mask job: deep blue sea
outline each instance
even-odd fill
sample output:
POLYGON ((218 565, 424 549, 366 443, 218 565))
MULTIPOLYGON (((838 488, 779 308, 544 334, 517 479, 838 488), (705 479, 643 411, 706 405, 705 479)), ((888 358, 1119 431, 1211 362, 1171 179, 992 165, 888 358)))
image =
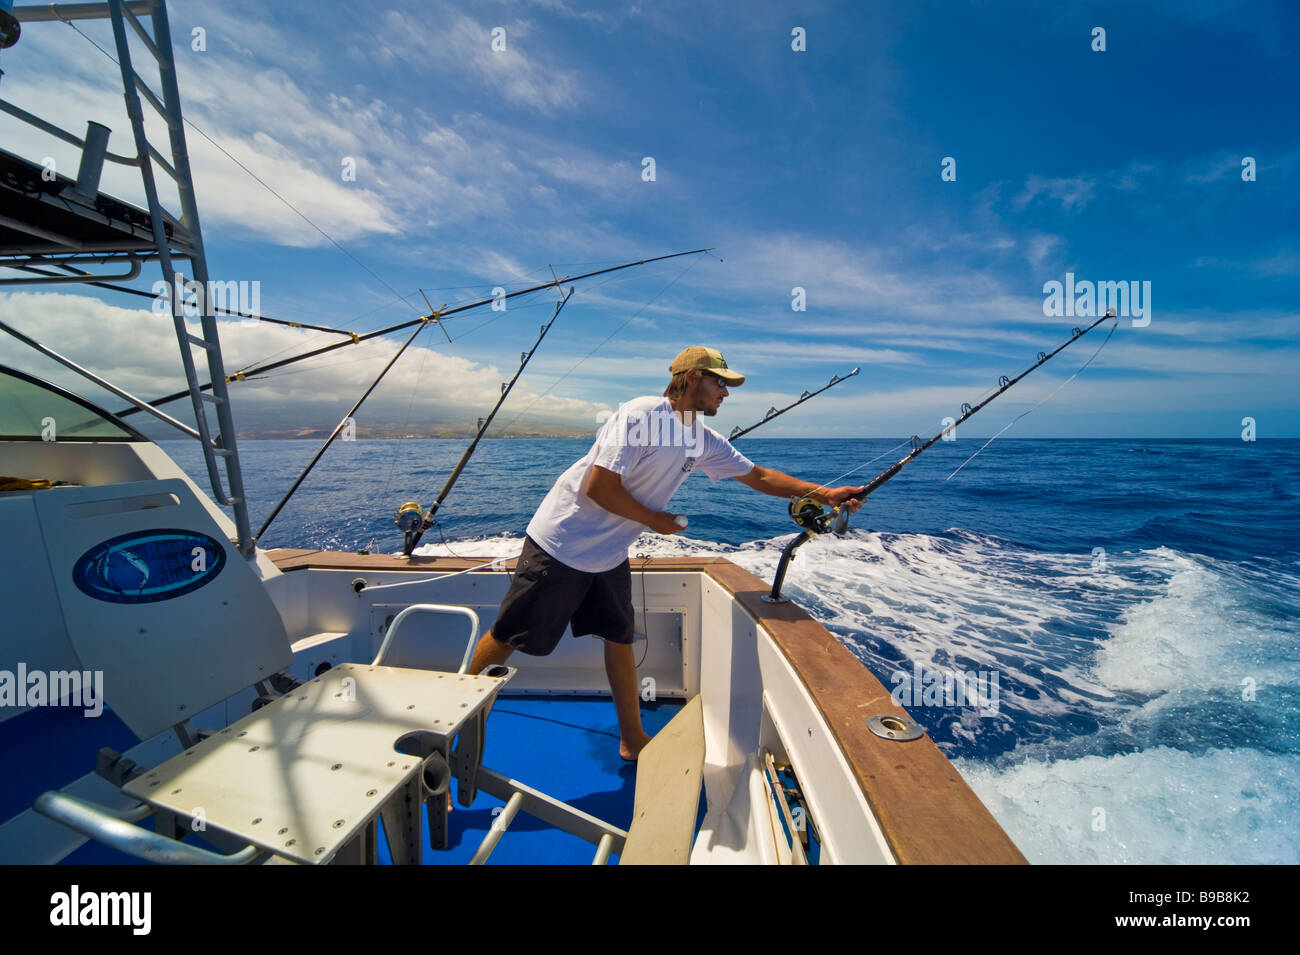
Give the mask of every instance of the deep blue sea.
MULTIPOLYGON (((945 480, 980 445, 970 440, 937 444, 871 497, 843 538, 819 537, 798 551, 786 590, 839 637, 889 688, 915 667, 997 675, 995 712, 948 704, 908 706, 1032 862, 1175 863, 1300 863, 1300 441, 1094 440, 1000 440, 945 480)), ((338 442, 261 541, 265 547, 400 550, 392 514, 407 499, 431 503, 466 444, 458 439, 338 442)), ((527 521, 557 476, 590 447, 587 440, 485 440, 445 504, 421 551, 494 557, 516 552, 527 521)), ((670 506, 691 518, 687 533, 671 538, 643 535, 633 552, 722 554, 770 581, 781 548, 795 531, 782 501, 700 475, 690 477, 670 506)), ((861 466, 840 484, 862 484, 907 451, 886 440, 745 440, 736 445, 757 463, 822 483, 861 466)), ((307 441, 244 441, 240 451, 257 525, 317 448, 307 441)), ((197 447, 167 442, 165 448, 190 474, 200 474, 197 447)))

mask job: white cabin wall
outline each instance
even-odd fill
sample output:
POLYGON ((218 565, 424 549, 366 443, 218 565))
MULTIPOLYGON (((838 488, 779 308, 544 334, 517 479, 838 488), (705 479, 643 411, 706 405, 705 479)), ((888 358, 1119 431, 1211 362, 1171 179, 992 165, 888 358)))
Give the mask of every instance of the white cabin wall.
MULTIPOLYGON (((0 669, 16 676, 19 663, 24 664, 27 671, 68 671, 80 669, 80 665, 70 643, 50 569, 43 538, 32 501, 32 494, 44 492, 9 492, 0 497, 0 527, 4 528, 4 546, 0 548, 0 595, 3 623, 0 627, 0 669)), ((31 708, 26 706, 0 705, 0 722, 17 716, 31 708)))

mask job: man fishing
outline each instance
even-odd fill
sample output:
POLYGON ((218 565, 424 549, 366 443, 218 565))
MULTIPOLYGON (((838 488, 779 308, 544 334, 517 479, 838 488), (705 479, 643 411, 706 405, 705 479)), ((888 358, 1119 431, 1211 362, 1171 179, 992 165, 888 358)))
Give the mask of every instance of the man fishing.
POLYGON ((810 496, 829 506, 860 508, 862 487, 825 488, 752 463, 717 432, 696 420, 697 415, 715 416, 730 387, 743 385, 745 377, 729 369, 719 350, 697 346, 684 349, 669 366, 672 377, 663 397, 644 396, 627 402, 605 423, 589 453, 560 476, 530 522, 515 577, 502 603, 495 625, 478 641, 469 672, 504 663, 515 649, 536 656, 550 655, 571 623, 574 636, 595 635, 603 637, 605 666, 620 728, 620 756, 633 762, 650 739, 641 722, 633 642, 634 621, 628 548, 645 527, 664 535, 678 534, 686 525, 685 517, 662 510, 682 482, 697 467, 714 480, 731 477, 759 492, 779 497, 810 496))

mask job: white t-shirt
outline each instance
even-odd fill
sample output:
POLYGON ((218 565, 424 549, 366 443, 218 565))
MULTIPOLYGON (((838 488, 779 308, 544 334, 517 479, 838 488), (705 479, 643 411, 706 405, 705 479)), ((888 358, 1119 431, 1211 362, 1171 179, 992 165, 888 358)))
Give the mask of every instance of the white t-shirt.
POLYGON ((663 510, 676 490, 696 466, 714 480, 748 474, 755 465, 718 433, 702 423, 697 414, 691 428, 684 427, 667 398, 647 396, 628 401, 605 423, 590 451, 559 478, 528 525, 527 534, 552 557, 577 570, 595 574, 612 569, 627 559, 629 547, 646 526, 612 513, 591 500, 584 491, 593 466, 599 466, 620 475, 623 488, 640 503, 651 510, 663 510))

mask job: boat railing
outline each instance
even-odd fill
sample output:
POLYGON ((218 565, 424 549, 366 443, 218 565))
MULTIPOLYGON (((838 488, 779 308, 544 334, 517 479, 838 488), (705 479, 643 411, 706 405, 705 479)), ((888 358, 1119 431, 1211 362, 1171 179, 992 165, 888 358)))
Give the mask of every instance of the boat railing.
POLYGON ((383 641, 372 663, 373 666, 382 665, 402 623, 412 615, 423 613, 460 615, 465 616, 471 621, 471 627, 464 655, 457 673, 462 675, 467 673, 479 633, 480 623, 477 613, 469 607, 438 604, 413 604, 397 614, 388 628, 383 641))

